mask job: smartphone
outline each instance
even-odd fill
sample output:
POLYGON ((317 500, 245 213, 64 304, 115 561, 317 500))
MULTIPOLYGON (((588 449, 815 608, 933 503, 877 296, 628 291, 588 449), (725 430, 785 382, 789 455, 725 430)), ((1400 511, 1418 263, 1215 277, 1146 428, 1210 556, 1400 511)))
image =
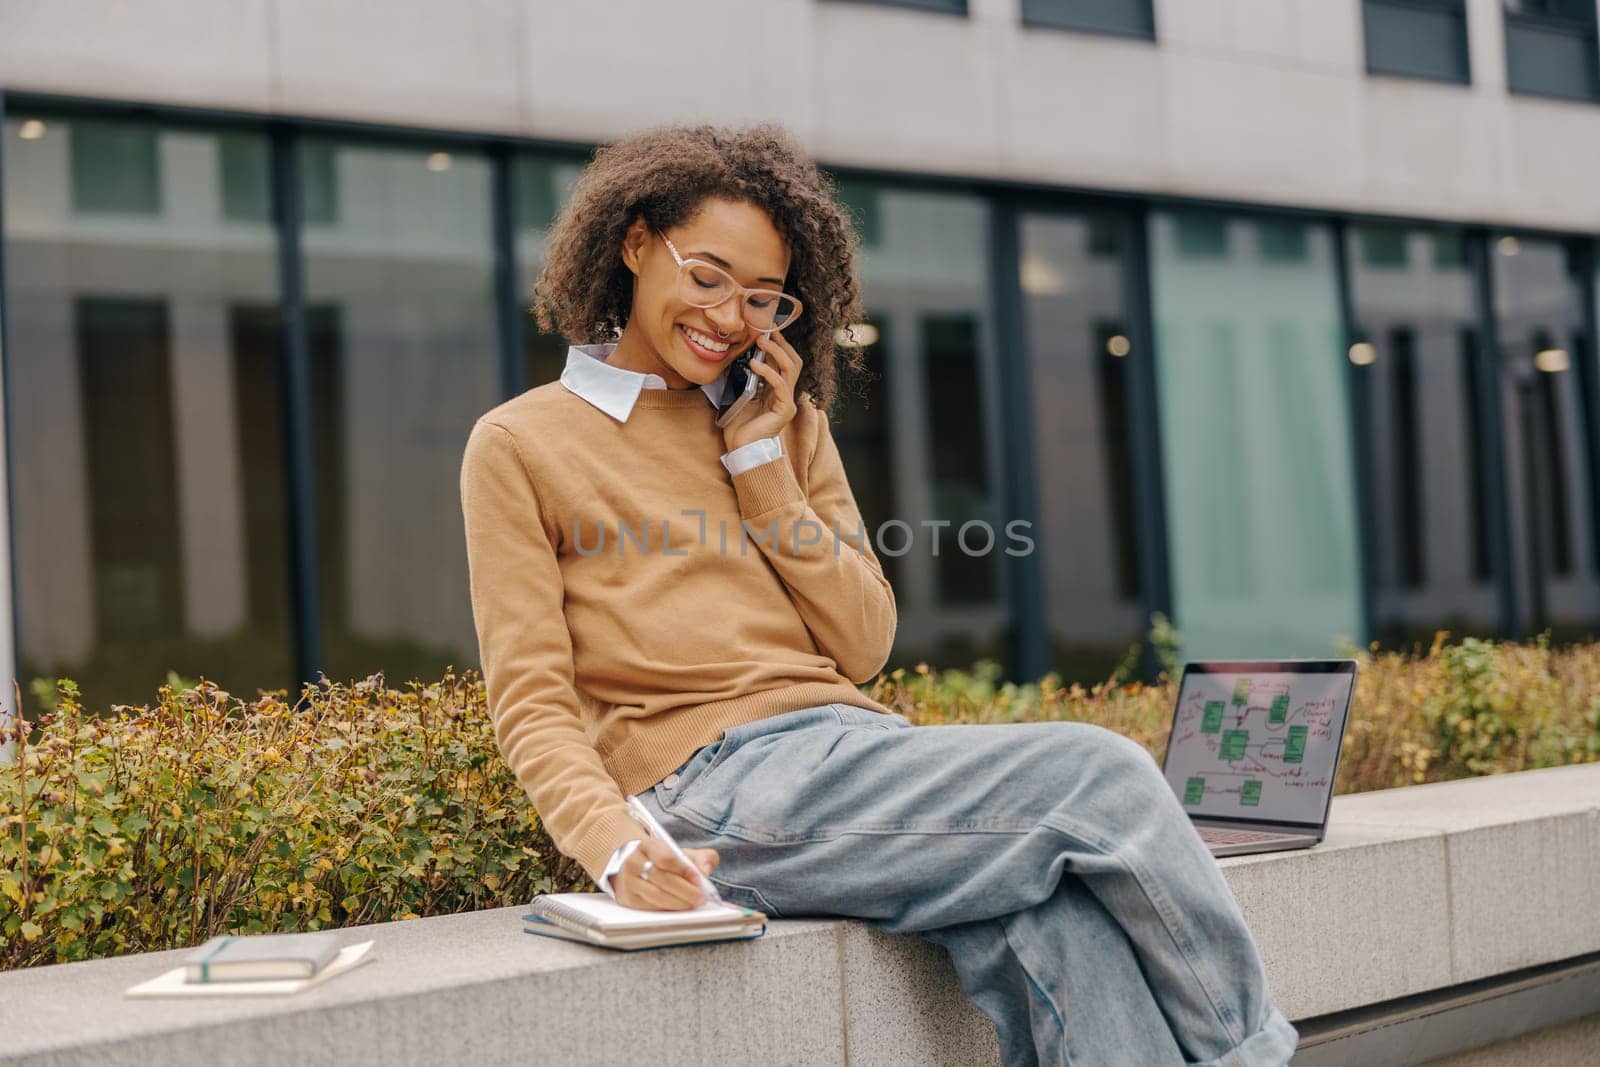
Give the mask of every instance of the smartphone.
MULTIPOLYGON (((754 344, 750 350, 734 360, 727 371, 721 403, 715 420, 717 426, 724 427, 733 421, 754 398, 764 384, 764 380, 749 370, 748 365, 753 360, 764 360, 765 352, 754 344)), ((769 332, 765 337, 770 338, 769 332)))

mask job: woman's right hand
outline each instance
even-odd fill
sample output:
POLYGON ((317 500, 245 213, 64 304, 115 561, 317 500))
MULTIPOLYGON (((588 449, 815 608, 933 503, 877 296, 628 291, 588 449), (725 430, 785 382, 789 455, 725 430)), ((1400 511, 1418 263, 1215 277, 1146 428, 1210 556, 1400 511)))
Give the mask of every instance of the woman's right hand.
MULTIPOLYGON (((684 910, 699 907, 707 901, 692 868, 685 864, 659 839, 644 838, 610 880, 617 902, 626 907, 650 910, 684 910), (645 877, 647 861, 651 865, 645 877)), ((714 849, 683 849, 685 854, 708 877, 720 861, 714 849)))

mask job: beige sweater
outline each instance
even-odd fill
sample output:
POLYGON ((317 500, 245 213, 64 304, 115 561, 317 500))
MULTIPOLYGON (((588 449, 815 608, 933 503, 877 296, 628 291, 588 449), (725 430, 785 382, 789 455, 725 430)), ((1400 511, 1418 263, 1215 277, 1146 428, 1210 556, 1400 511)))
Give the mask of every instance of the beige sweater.
POLYGON ((837 702, 887 712, 852 685, 873 679, 887 660, 897 624, 895 599, 864 529, 825 415, 805 399, 781 436, 784 456, 730 477, 719 459, 725 447, 711 407, 700 390, 644 390, 622 424, 559 384, 537 387, 483 415, 468 440, 461 475, 471 594, 490 711, 501 751, 524 787, 557 847, 597 878, 616 847, 647 834, 626 811, 624 796, 652 786, 729 727, 800 708, 837 702))

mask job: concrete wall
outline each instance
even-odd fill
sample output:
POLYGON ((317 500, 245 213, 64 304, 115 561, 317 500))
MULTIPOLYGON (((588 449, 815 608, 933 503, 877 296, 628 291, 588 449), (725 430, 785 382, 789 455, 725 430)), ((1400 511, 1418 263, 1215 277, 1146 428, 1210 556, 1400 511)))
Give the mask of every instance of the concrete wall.
POLYGON ((731 122, 780 117, 824 162, 1512 224, 1600 230, 1600 203, 1590 177, 1600 168, 1600 106, 1508 95, 1499 0, 1468 0, 1472 86, 1366 75, 1358 0, 1155 0, 1159 44, 1021 27, 1018 0, 970 0, 967 18, 833 0, 606 0, 470 0, 448 5, 400 0, 377 9, 349 0, 159 0, 138 4, 0 2, 0 85, 6 88, 599 141, 646 124, 689 120, 731 122))

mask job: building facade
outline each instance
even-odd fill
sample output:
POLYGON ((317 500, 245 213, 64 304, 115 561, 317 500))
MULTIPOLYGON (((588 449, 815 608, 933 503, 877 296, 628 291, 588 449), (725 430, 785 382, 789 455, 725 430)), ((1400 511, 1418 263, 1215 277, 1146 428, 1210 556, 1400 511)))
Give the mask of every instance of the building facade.
POLYGON ((168 668, 243 692, 315 676, 425 678, 476 660, 456 483, 466 433, 483 410, 559 375, 565 343, 539 333, 525 309, 550 225, 594 145, 654 123, 781 121, 835 176, 861 230, 871 373, 848 381, 832 419, 858 502, 898 595, 901 622, 891 666, 998 659, 1013 678, 1101 679, 1144 640, 1155 611, 1172 616, 1190 656, 1321 655, 1353 642, 1431 640, 1434 632, 1579 637, 1600 626, 1600 375, 1596 339, 1600 75, 1594 0, 486 0, 460 5, 171 0, 161 5, 0 3, 0 276, 9 567, 1 622, 18 677, 73 676, 93 703, 145 700, 168 668), (1010 555, 981 532, 1029 522, 1034 550, 1010 555))

